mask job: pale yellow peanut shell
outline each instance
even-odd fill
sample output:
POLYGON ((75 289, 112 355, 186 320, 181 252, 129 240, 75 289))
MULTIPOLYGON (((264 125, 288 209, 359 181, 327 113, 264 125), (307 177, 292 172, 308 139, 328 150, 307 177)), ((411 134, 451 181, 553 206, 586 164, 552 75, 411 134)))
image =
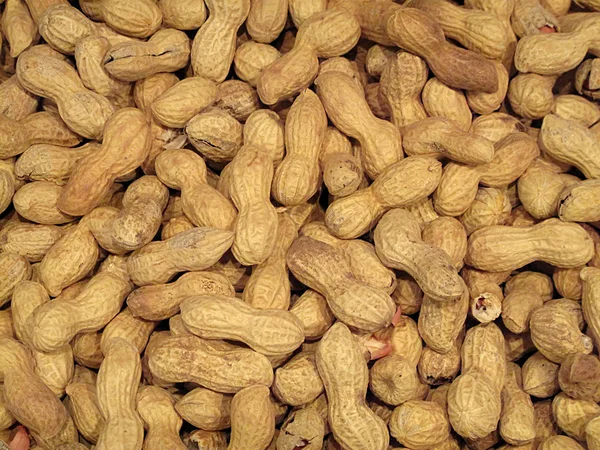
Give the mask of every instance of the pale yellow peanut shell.
POLYGON ((401 444, 407 445, 415 450, 433 448, 442 443, 449 436, 450 428, 447 418, 443 409, 437 403, 421 401, 409 401, 398 407, 394 411, 390 419, 389 426, 391 435, 395 437, 401 444))
POLYGON ((241 450, 247 448, 253 448, 262 449, 266 448, 273 438, 275 427, 275 417, 273 404, 271 402, 269 388, 266 386, 255 385, 243 389, 236 393, 232 401, 231 408, 231 437, 228 449, 233 450, 241 450))
POLYGON ((184 1, 178 0, 159 0, 158 5, 161 10, 163 17, 163 22, 168 26, 181 30, 191 30, 196 29, 203 25, 206 19, 207 13, 205 4, 203 0, 188 0, 184 1))
POLYGON ((294 406, 299 406, 307 404, 313 401, 322 393, 324 388, 316 367, 315 356, 312 352, 305 351, 300 353, 285 364, 276 370, 273 386, 273 392, 276 397, 286 404, 294 406))
POLYGON ((187 446, 183 442, 180 436, 180 430, 183 424, 182 418, 179 416, 174 407, 175 399, 173 395, 167 391, 159 387, 153 386, 145 386, 138 391, 137 398, 137 410, 147 429, 144 444, 147 450, 156 450, 164 448, 169 448, 175 450, 186 450, 187 446))
POLYGON ((256 351, 269 356, 274 356, 289 353, 299 347, 304 339, 303 329, 300 322, 291 312, 279 310, 257 310, 241 300, 220 295, 203 295, 186 298, 181 304, 182 319, 189 331, 203 338, 210 339, 226 339, 244 342, 256 351), (256 322, 254 326, 249 324, 256 322))
POLYGON ((193 77, 182 80, 153 100, 151 107, 153 116, 159 123, 167 127, 174 128, 184 128, 187 122, 198 113, 213 103, 217 97, 217 89, 215 84, 210 80, 200 77, 193 77))
POLYGON ((501 404, 500 395, 487 380, 487 378, 479 376, 476 372, 470 372, 461 375, 453 382, 448 394, 448 414, 450 423, 455 431, 464 438, 473 439, 481 439, 496 429, 501 411, 501 404))
POLYGON ((367 407, 365 400, 368 381, 368 369, 359 346, 346 326, 340 322, 333 325, 320 341, 316 355, 317 367, 327 393, 329 410, 329 425, 336 439, 348 447, 362 447, 383 450, 387 449, 389 441, 389 435, 384 422, 367 407))
POLYGON ((99 370, 97 382, 97 397, 100 410, 107 423, 99 437, 95 448, 107 450, 122 445, 129 445, 133 448, 138 448, 143 441, 144 433, 143 423, 136 409, 136 394, 140 383, 141 373, 141 363, 137 348, 132 344, 119 338, 114 338, 109 342, 104 360, 99 370))
MULTIPOLYGON (((421 95, 424 107, 427 113, 431 117, 441 117, 453 122, 462 130, 466 131, 470 128, 472 120, 472 113, 464 93, 460 90, 451 88, 444 84, 435 77, 432 77, 425 85, 421 95)), ((490 95, 483 93, 478 93, 481 95, 490 95)))
POLYGON ((327 127, 327 116, 319 97, 311 91, 307 89, 298 96, 290 109, 285 125, 285 133, 286 155, 275 171, 271 191, 274 198, 285 206, 294 206, 305 202, 316 193, 320 182, 319 151, 324 140, 327 127))
POLYGON ((250 0, 234 0, 223 2, 209 0, 205 2, 209 12, 209 17, 194 38, 191 53, 191 62, 193 70, 195 76, 201 76, 212 80, 217 83, 223 82, 228 74, 234 56, 236 33, 247 17, 250 9, 250 0))
POLYGON ((560 363, 569 353, 580 352, 590 354, 593 348, 592 339, 585 335, 580 331, 577 318, 563 308, 555 302, 550 302, 532 312, 530 324, 531 336, 533 341, 540 352, 547 358, 556 363, 560 363))
POLYGON ((181 233, 166 241, 152 242, 133 253, 128 260, 128 268, 132 281, 139 286, 164 283, 168 281, 178 272, 187 271, 204 270, 216 263, 233 242, 233 232, 211 228, 194 228, 181 233))
POLYGON ((109 74, 117 79, 127 81, 137 81, 161 72, 174 72, 186 66, 189 60, 190 50, 189 38, 182 31, 166 28, 158 31, 146 42, 137 41, 123 42, 114 45, 105 56, 104 65, 109 74))
POLYGON ((28 90, 34 94, 54 100, 57 104, 61 117, 69 127, 82 136, 92 139, 98 139, 102 137, 105 123, 114 112, 114 108, 107 98, 86 89, 76 71, 67 63, 52 57, 30 54, 25 54, 18 60, 17 75, 21 84, 28 90))
POLYGON ((127 303, 130 310, 134 315, 149 320, 164 320, 176 314, 179 310, 180 303, 188 296, 212 293, 232 296, 235 291, 229 280, 221 275, 207 272, 190 272, 183 275, 176 281, 170 284, 162 284, 142 287, 135 290, 128 296, 127 303))
POLYGON ((466 258, 466 263, 480 269, 490 271, 499 271, 516 269, 536 260, 543 260, 555 266, 568 268, 580 266, 590 260, 593 255, 593 244, 588 234, 578 225, 565 223, 555 219, 549 219, 531 227, 521 228, 513 228, 506 226, 494 226, 482 228, 471 235, 466 258), (535 246, 527 246, 528 239, 535 235, 537 240, 535 246), (512 251, 514 245, 521 249, 518 255, 512 251), (564 242, 566 252, 557 242, 564 242))
POLYGON ((560 388, 558 381, 558 374, 560 366, 550 361, 541 352, 536 352, 526 360, 522 367, 523 387, 524 391, 533 396, 539 398, 548 398, 553 396, 559 392, 560 388))
POLYGON ((457 274, 449 255, 440 249, 426 244, 420 240, 421 231, 414 217, 409 213, 400 209, 389 211, 380 221, 374 233, 375 246, 378 255, 386 266, 406 271, 415 279, 425 294, 437 301, 454 301, 462 295, 465 289, 465 285, 457 274), (423 270, 427 266, 430 270, 423 270))
POLYGON ((129 284, 113 274, 107 273, 100 273, 89 282, 79 295, 71 299, 60 300, 47 303, 36 310, 31 322, 32 330, 31 335, 32 343, 38 350, 47 352, 55 350, 67 343, 78 333, 94 331, 101 329, 118 313, 129 290, 129 284))
POLYGON ((228 428, 231 426, 230 418, 232 395, 219 393, 211 390, 200 387, 194 389, 179 399, 175 405, 176 410, 186 422, 204 430, 212 431, 216 431, 228 428))

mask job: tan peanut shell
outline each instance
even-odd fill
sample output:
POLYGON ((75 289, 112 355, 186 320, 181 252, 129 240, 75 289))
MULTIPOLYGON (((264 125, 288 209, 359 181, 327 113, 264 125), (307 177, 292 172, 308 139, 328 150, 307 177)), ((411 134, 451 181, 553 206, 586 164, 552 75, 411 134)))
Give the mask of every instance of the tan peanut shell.
POLYGON ((207 14, 206 6, 203 0, 188 0, 184 1, 172 0, 159 0, 158 5, 161 10, 163 18, 163 22, 168 26, 181 30, 191 30, 199 28, 205 22, 207 14))
POLYGON ((317 370, 314 353, 306 351, 300 353, 285 364, 276 370, 273 386, 273 392, 276 397, 286 404, 294 406, 299 406, 307 404, 316 399, 323 391, 323 385, 317 370))
POLYGON ((421 231, 413 216, 409 213, 400 209, 389 211, 380 221, 374 235, 375 244, 378 255, 387 266, 406 271, 415 279, 425 294, 435 301, 453 301, 460 297, 466 288, 458 275, 448 254, 439 248, 430 246, 420 241, 421 231), (425 259, 430 270, 422 270, 426 266, 425 259), (420 261, 421 255, 425 260, 420 261))
POLYGON ((108 345, 105 358, 100 368, 96 387, 98 403, 106 424, 98 439, 96 448, 100 449, 125 448, 139 448, 143 439, 144 430, 142 421, 136 409, 136 394, 139 386, 141 374, 141 364, 137 348, 132 344, 119 338, 114 338, 108 345))
POLYGON ((232 395, 224 394, 200 387, 190 391, 175 403, 175 409, 181 417, 189 423, 204 430, 213 431, 229 428, 231 424, 230 419, 232 395))
POLYGON ((194 228, 178 234, 167 241, 152 242, 133 253, 128 260, 128 266, 129 274, 133 282, 139 286, 167 283, 176 273, 183 271, 194 271, 206 269, 216 263, 231 245, 233 240, 233 233, 215 228, 194 228))
POLYGON ((110 75, 117 79, 130 82, 141 80, 152 75, 163 72, 174 72, 184 67, 189 62, 190 48, 189 38, 182 31, 166 28, 158 31, 152 35, 148 41, 132 41, 116 43, 107 53, 104 60, 104 67, 110 75))
POLYGON ((318 74, 319 64, 318 58, 329 58, 342 55, 355 46, 360 36, 360 25, 354 16, 347 11, 339 8, 332 8, 310 16, 300 25, 293 48, 263 70, 258 82, 257 90, 262 102, 268 105, 272 105, 306 89, 313 81, 318 74))
POLYGON ((346 446, 357 446, 377 450, 385 450, 389 442, 389 436, 384 422, 367 407, 365 400, 368 381, 368 369, 359 346, 346 326, 340 322, 333 325, 320 341, 316 355, 317 367, 328 395, 329 425, 336 439, 346 446))
POLYGON ((403 157, 401 136, 397 129, 389 123, 374 116, 364 98, 364 92, 353 80, 349 75, 339 71, 328 71, 320 74, 315 83, 317 87, 317 92, 330 119, 337 128, 345 134, 358 140, 361 145, 361 154, 365 171, 370 178, 375 179, 384 171, 403 157))
MULTIPOLYGON (((471 125, 472 119, 472 113, 467 102, 465 95, 461 90, 452 88, 447 86, 441 82, 434 76, 425 85, 421 96, 423 101, 423 104, 428 115, 433 118, 434 117, 444 118, 454 123, 460 129, 464 131, 468 131, 471 125)), ((490 94, 481 93, 485 96, 490 94)))
POLYGON ((523 387, 524 391, 533 396, 539 398, 547 398, 551 397, 559 392, 560 388, 558 381, 558 373, 560 366, 550 361, 541 352, 536 352, 525 361, 522 367, 523 387))
POLYGON ((233 346, 217 341, 208 341, 189 334, 168 337, 158 342, 152 349, 149 355, 149 368, 152 375, 168 382, 194 382, 210 389, 225 393, 234 393, 246 387, 256 384, 271 385, 273 380, 273 372, 270 362, 265 356, 248 349, 233 346), (191 360, 189 354, 194 355, 191 360))
POLYGON ((0 342, 3 369, 0 375, 3 380, 2 388, 5 406, 19 422, 27 427, 36 439, 45 440, 51 439, 58 435, 67 422, 69 416, 64 406, 56 396, 40 379, 34 372, 34 363, 31 356, 26 347, 16 340, 4 337, 0 342), (44 410, 44 414, 39 413, 44 410))
POLYGON ((390 39, 400 47, 425 59, 432 71, 440 81, 449 86, 455 88, 480 91, 491 93, 498 89, 498 79, 496 71, 492 63, 486 60, 480 55, 474 52, 458 48, 446 41, 441 27, 430 14, 411 8, 396 9, 387 22, 387 33, 390 39))
POLYGON ((156 450, 164 448, 170 448, 174 450, 184 450, 188 448, 183 442, 179 434, 183 422, 174 408, 175 399, 170 393, 160 387, 152 386, 147 386, 140 389, 137 395, 137 409, 140 416, 148 430, 144 440, 144 447, 149 450, 156 450))
POLYGON ((151 107, 153 116, 159 123, 167 127, 174 128, 183 128, 190 119, 205 108, 211 105, 217 99, 217 87, 211 80, 201 77, 192 77, 179 82, 153 100, 151 107))
POLYGON ((326 212, 325 223, 332 234, 342 239, 350 239, 358 237, 370 230, 387 210, 406 206, 425 198, 435 190, 441 177, 441 164, 433 158, 417 157, 408 157, 389 167, 380 175, 376 181, 367 188, 358 191, 353 194, 335 201, 329 206, 326 212), (408 179, 420 181, 417 183, 408 183, 408 179))
POLYGON ((215 295, 204 295, 200 296, 189 297, 182 302, 180 306, 183 320, 189 331, 203 338, 210 339, 225 339, 241 341, 245 343, 256 351, 269 356, 274 356, 289 353, 298 348, 305 338, 301 324, 291 312, 279 310, 258 310, 237 298, 215 295), (255 320, 256 325, 252 327, 250 332, 245 332, 245 324, 249 324, 255 320))
POLYGON ((95 139, 102 137, 105 123, 114 112, 114 108, 107 98, 86 89, 76 71, 67 63, 52 57, 30 54, 25 54, 18 59, 17 74, 20 83, 29 91, 40 96, 51 99, 57 103, 61 117, 70 128, 84 137, 95 139))
POLYGON ((534 226, 523 228, 513 228, 506 226, 493 226, 483 228, 470 235, 466 263, 480 269, 490 271, 499 271, 516 269, 536 260, 543 260, 559 267, 576 267, 589 261, 593 255, 593 245, 589 236, 582 228, 577 225, 564 223, 555 219, 549 219, 534 226), (537 235, 541 238, 535 245, 526 251, 526 241, 528 237, 537 235), (561 251, 561 247, 556 244, 563 239, 569 251, 561 251), (517 255, 510 249, 515 246, 521 249, 517 255))
POLYGON ((57 300, 47 303, 36 310, 32 319, 32 325, 33 329, 31 334, 32 344, 40 351, 53 351, 67 343, 78 333, 99 330, 109 322, 119 311, 130 288, 127 282, 110 273, 100 273, 93 278, 78 295, 71 299, 57 300))
POLYGON ((460 435, 465 438, 474 440, 483 438, 496 429, 501 412, 501 402, 499 393, 490 383, 486 377, 481 377, 476 371, 463 374, 454 380, 448 393, 448 417, 453 429, 460 435))
POLYGON ((401 51, 391 58, 381 73, 380 84, 380 95, 384 98, 390 112, 392 122, 400 129, 405 126, 427 117, 420 95, 427 80, 428 68, 424 61, 419 57, 407 52, 401 51))
POLYGON ((433 402, 419 401, 409 401, 396 408, 390 418, 389 426, 391 435, 395 437, 400 443, 416 450, 435 447, 440 444, 449 437, 450 426, 444 410, 437 404, 433 402))
POLYGON ((541 129, 539 140, 541 148, 551 157, 561 162, 573 165, 579 169, 587 178, 600 178, 600 165, 597 163, 600 152, 600 144, 596 136, 585 127, 576 122, 565 119, 553 114, 549 114, 544 119, 541 129))
POLYGON ((331 310, 338 319, 354 327, 368 331, 375 331, 385 327, 390 323, 395 310, 395 305, 385 291, 373 288, 355 278, 351 271, 343 251, 325 243, 308 237, 300 237, 292 245, 287 255, 287 262, 288 266, 297 279, 324 295, 331 310), (368 303, 363 300, 369 298, 368 303))
POLYGON ((207 272, 191 272, 183 275, 174 283, 140 287, 132 292, 127 299, 128 306, 133 315, 148 320, 163 320, 171 317, 179 311, 179 305, 187 296, 213 293, 232 296, 235 292, 233 287, 229 281, 221 275, 207 272))
POLYGON ((571 353, 578 352, 589 354, 593 348, 592 340, 581 332, 576 317, 571 314, 555 302, 551 302, 533 311, 530 322, 531 336, 534 343, 540 352, 547 358, 556 363, 561 363, 566 356, 571 353))
POLYGON ((453 125, 450 121, 443 118, 431 117, 414 123, 404 128, 403 133, 403 147, 407 155, 414 155, 438 158, 448 158, 460 163, 475 165, 491 163, 494 157, 494 151, 493 144, 488 140, 480 136, 464 132, 453 125))
POLYGON ((321 101, 311 90, 305 90, 295 100, 286 119, 285 130, 286 155, 275 172, 271 189, 274 198, 284 205, 289 206, 294 206, 305 202, 316 193, 320 180, 319 152, 324 139, 327 127, 327 117, 321 101))
POLYGON ((99 408, 98 404, 95 384, 76 382, 72 382, 66 388, 68 399, 67 407, 78 431, 89 442, 96 443, 102 430, 105 426, 105 420, 99 408))
POLYGON ((236 216, 236 211, 233 205, 214 188, 209 185, 207 179, 207 169, 204 160, 192 151, 184 149, 171 149, 163 151, 156 159, 155 167, 158 178, 167 186, 181 191, 181 203, 184 215, 196 226, 207 226, 224 229, 231 229, 236 216))
POLYGON ((102 146, 97 152, 93 153, 79 161, 61 195, 58 205, 63 212, 73 215, 83 215, 99 204, 115 179, 128 173, 138 167, 144 160, 148 154, 150 146, 150 127, 141 111, 133 108, 126 108, 120 110, 107 121, 106 132, 102 146))
POLYGON ((231 436, 228 450, 240 450, 250 447, 259 450, 265 450, 273 438, 275 428, 275 415, 274 408, 269 396, 270 394, 268 386, 255 385, 243 389, 234 395, 231 406, 231 436))
POLYGON ((290 310, 300 321, 303 325, 305 337, 308 339, 320 338, 332 324, 335 318, 329 307, 325 298, 318 292, 308 289, 304 294, 297 299, 291 307, 290 310))

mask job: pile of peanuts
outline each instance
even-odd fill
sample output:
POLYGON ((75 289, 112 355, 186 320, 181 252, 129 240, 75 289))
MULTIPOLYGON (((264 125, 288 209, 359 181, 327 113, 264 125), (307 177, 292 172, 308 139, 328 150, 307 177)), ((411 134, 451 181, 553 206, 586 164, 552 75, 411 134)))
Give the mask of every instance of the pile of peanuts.
POLYGON ((14 449, 63 450, 487 450, 600 450, 600 85, 600 0, 421 0, 0 0, 0 438, 14 449))

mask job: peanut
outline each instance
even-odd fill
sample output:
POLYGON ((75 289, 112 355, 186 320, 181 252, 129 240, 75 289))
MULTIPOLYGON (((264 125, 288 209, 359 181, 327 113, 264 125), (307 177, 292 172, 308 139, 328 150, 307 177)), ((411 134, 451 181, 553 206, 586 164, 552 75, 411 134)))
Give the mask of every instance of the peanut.
POLYGON ((427 80, 428 68, 424 61, 416 55, 402 51, 391 57, 381 74, 380 85, 380 93, 383 97, 390 111, 392 122, 400 129, 405 126, 426 118, 427 114, 421 100, 421 92, 427 80))
POLYGON ((592 351, 593 346, 591 338, 584 335, 580 330, 578 320, 571 314, 555 302, 548 302, 543 306, 533 311, 530 322, 531 337, 538 350, 548 359, 556 363, 561 363, 564 358, 569 354, 575 352, 580 352, 588 354, 592 351))
POLYGON ((511 80, 508 91, 508 97, 511 107, 517 114, 526 119, 539 119, 544 117, 550 113, 554 105, 554 97, 552 91, 557 79, 557 76, 545 76, 532 73, 525 73, 518 75, 511 80))
POLYGON ((177 401, 175 408, 179 415, 185 420, 191 424, 202 429, 210 431, 217 431, 222 429, 229 428, 231 424, 230 419, 232 395, 218 393, 201 387, 194 389, 177 401))
POLYGON ((17 68, 17 75, 21 84, 29 91, 35 94, 52 100, 57 103, 60 116, 69 127, 82 136, 87 138, 98 139, 102 137, 105 123, 114 112, 114 108, 107 98, 86 89, 76 71, 67 63, 52 57, 25 53, 18 61, 17 68))
POLYGON ((378 220, 389 209, 402 207, 424 198, 433 192, 439 183, 441 175, 441 164, 432 158, 416 157, 408 157, 387 168, 372 185, 349 196, 334 201, 327 209, 325 223, 332 234, 343 239, 349 239, 358 237, 370 230, 378 220), (408 179, 420 179, 418 184, 413 183, 407 184, 408 179))
POLYGON ((161 72, 174 72, 186 66, 190 53, 190 43, 188 37, 182 31, 171 29, 162 29, 153 34, 149 40, 145 42, 134 41, 117 43, 106 54, 104 60, 104 67, 110 75, 117 79, 130 82, 140 80, 161 72))
POLYGON ((238 47, 236 50, 233 61, 236 75, 242 80, 248 82, 251 86, 256 87, 260 78, 262 71, 272 63, 281 57, 281 53, 273 46, 253 41, 248 41, 238 47))
POLYGON ((582 307, 584 315, 596 345, 600 342, 600 322, 597 318, 597 312, 600 307, 600 269, 593 267, 585 268, 581 271, 580 276, 583 288, 582 293, 582 307))
POLYGON ((67 343, 78 333, 98 330, 105 326, 119 311, 125 298, 129 291, 129 286, 125 281, 110 273, 100 273, 94 277, 78 295, 71 299, 67 299, 47 303, 35 310, 32 320, 32 343, 37 350, 49 352, 55 350, 67 343))
POLYGON ((68 413, 56 395, 45 385, 34 371, 34 362, 26 347, 14 339, 4 338, 0 340, 2 359, 2 370, 0 377, 3 381, 3 390, 5 405, 11 413, 19 422, 28 427, 36 439, 49 440, 59 435, 69 418, 68 413), (39 413, 44 410, 44 414, 39 413))
POLYGON ((15 253, 4 252, 0 254, 0 268, 2 268, 0 279, 0 306, 4 305, 10 301, 15 288, 21 281, 25 281, 30 279, 32 275, 32 268, 25 258, 15 253))
POLYGON ((446 41, 442 28, 431 15, 417 9, 409 7, 395 10, 387 22, 387 33, 390 39, 400 47, 425 59, 435 76, 443 83, 453 88, 480 91, 492 93, 498 90, 498 78, 494 65, 477 53, 459 48, 446 41))
POLYGON ((315 83, 317 87, 317 92, 329 117, 335 126, 342 132, 358 140, 361 145, 361 154, 366 174, 373 179, 377 177, 403 157, 401 136, 397 129, 389 123, 375 117, 372 113, 364 97, 364 93, 348 75, 338 71, 329 71, 320 74, 315 83))
POLYGON ((233 296, 235 292, 233 287, 229 281, 221 275, 207 272, 191 272, 181 276, 178 280, 172 283, 141 287, 135 290, 128 296, 127 301, 128 306, 133 315, 148 320, 163 320, 171 317, 179 311, 179 305, 187 296, 213 293, 216 294, 233 296))
POLYGON ((136 394, 139 386, 141 375, 141 364, 137 348, 128 341, 118 338, 114 338, 107 345, 105 358, 100 367, 96 386, 98 403, 106 424, 99 436, 96 449, 111 449, 115 448, 128 449, 138 449, 142 446, 144 432, 143 423, 136 409, 136 394))
POLYGON ((305 337, 308 339, 313 339, 321 337, 333 323, 335 317, 329 308, 326 299, 320 294, 312 290, 308 289, 305 293, 296 300, 291 307, 290 310, 302 323, 304 330, 305 337))
POLYGON ((217 97, 217 89, 215 84, 211 80, 201 77, 193 77, 180 81, 153 100, 151 107, 152 113, 157 122, 166 127, 175 128, 184 128, 187 122, 191 119, 198 113, 213 103, 217 97))
POLYGON ((304 90, 313 82, 318 72, 318 58, 328 58, 342 55, 355 46, 360 36, 360 26, 354 17, 348 12, 339 8, 330 8, 329 10, 314 14, 306 19, 299 27, 297 36, 293 49, 272 63, 263 70, 258 82, 257 88, 261 101, 268 105, 272 105, 304 90))
POLYGON ((358 345, 345 325, 341 323, 333 325, 323 337, 317 348, 316 357, 317 367, 327 393, 329 408, 329 425, 336 440, 346 447, 356 447, 381 450, 386 450, 389 442, 389 436, 384 422, 369 409, 365 402, 368 380, 368 369, 358 345))
POLYGON ((558 374, 560 366, 550 361, 541 352, 536 352, 526 360, 522 367, 523 385, 524 391, 533 396, 539 398, 548 398, 553 396, 559 392, 560 388, 558 381, 558 374))
POLYGON ((581 442, 585 441, 585 426, 590 420, 600 415, 600 406, 594 402, 587 400, 578 400, 569 398, 565 393, 560 393, 552 400, 552 410, 558 426, 569 436, 581 442))
POLYGON ((137 409, 140 416, 144 422, 148 431, 144 440, 144 446, 147 450, 162 449, 167 448, 175 450, 186 450, 187 446, 184 444, 179 435, 180 429, 182 425, 182 420, 177 413, 174 407, 175 400, 171 394, 161 388, 153 386, 147 386, 140 389, 137 395, 137 409))
POLYGON ((14 120, 4 116, 0 116, 0 157, 7 158, 21 154, 30 146, 36 144, 52 144, 67 147, 71 147, 76 145, 81 142, 81 137, 70 130, 57 114, 46 112, 32 113, 19 121, 14 120))
POLYGON ((462 294, 457 300, 446 302, 439 302, 432 299, 428 296, 423 297, 418 323, 419 332, 426 344, 434 350, 441 353, 447 353, 452 350, 458 337, 463 329, 469 308, 469 295, 466 288, 462 294))
POLYGON ((391 435, 395 437, 400 443, 416 450, 435 447, 449 437, 449 424, 443 409, 437 403, 422 401, 409 401, 396 408, 391 416, 389 426, 391 435), (423 424, 429 425, 423 428, 423 424))
POLYGON ((79 382, 71 382, 66 388, 68 399, 67 408, 79 432, 89 442, 96 443, 102 430, 105 426, 105 421, 99 408, 98 403, 95 384, 79 382))
POLYGON ((583 60, 589 49, 594 46, 595 35, 593 31, 593 26, 569 32, 553 33, 546 33, 524 36, 517 44, 514 60, 517 70, 526 73, 536 73, 540 75, 559 75, 577 67, 583 60))
POLYGON ((187 217, 197 226, 206 226, 230 230, 233 226, 236 215, 235 207, 215 189, 208 185, 206 176, 207 170, 203 159, 190 150, 177 150, 173 149, 162 152, 156 159, 156 166, 157 175, 161 181, 169 187, 181 190, 182 194, 181 198, 183 210, 187 217))
POLYGON ((218 392, 229 393, 235 393, 246 387, 258 384, 270 386, 273 380, 273 373, 271 365, 266 357, 249 349, 231 346, 226 344, 221 345, 217 342, 206 341, 192 335, 181 335, 168 337, 158 342, 149 354, 149 367, 152 375, 168 382, 184 382, 191 381, 218 392))
POLYGON ((447 86, 434 77, 426 83, 422 93, 422 98, 425 109, 430 117, 439 117, 447 119, 451 121, 463 131, 468 131, 471 125, 472 119, 472 113, 467 102, 465 95, 459 90, 447 86))
POLYGON ((342 250, 308 237, 300 237, 292 245, 287 255, 287 264, 291 271, 300 281, 324 295, 331 310, 338 319, 354 327, 368 331, 375 331, 384 327, 390 323, 395 310, 394 304, 390 297, 383 290, 373 288, 355 278, 352 273, 342 250), (363 300, 369 298, 368 303, 363 300))
POLYGON ((547 275, 534 272, 522 272, 511 278, 506 284, 504 292, 505 296, 502 306, 502 316, 503 324, 511 331, 518 334, 527 331, 529 327, 529 321, 533 310, 543 305, 544 302, 552 299, 553 287, 551 280, 547 275))
POLYGON ((591 400, 595 402, 600 395, 600 387, 598 383, 598 373, 600 370, 600 362, 596 356, 588 355, 581 353, 574 353, 566 357, 562 363, 558 375, 558 382, 562 391, 566 393, 569 397, 580 400, 591 400))
POLYGON ((425 294, 432 299, 438 301, 454 301, 460 297, 465 289, 464 284, 456 272, 449 256, 442 250, 428 245, 420 241, 420 229, 413 216, 407 212, 399 209, 388 212, 379 222, 374 237, 377 254, 387 266, 406 271, 415 279, 425 294), (426 263, 431 270, 422 270, 426 263), (421 255, 424 259, 420 260, 421 255))
POLYGON ((514 270, 536 260, 542 260, 559 267, 576 267, 584 264, 593 257, 593 249, 591 238, 578 226, 561 222, 556 219, 549 219, 531 227, 515 228, 504 226, 495 226, 485 227, 472 234, 469 239, 466 263, 482 270, 493 271, 514 270), (527 241, 529 237, 536 236, 536 245, 527 249, 527 241), (522 250, 517 254, 509 250, 514 245, 522 250), (561 250, 569 247, 567 252, 561 250))
POLYGON ((255 385, 243 389, 234 395, 231 406, 231 435, 228 450, 241 450, 249 447, 259 450, 265 450, 273 438, 275 427, 275 415, 273 406, 269 397, 269 389, 265 386, 255 385))
POLYGON ((22 223, 11 226, 5 226, 0 232, 0 250, 9 253, 15 253, 26 258, 28 262, 37 262, 41 261, 49 249, 59 240, 63 233, 60 228, 50 225, 40 225, 34 224, 22 223))
POLYGON ((189 297, 181 303, 182 318, 189 331, 203 338, 212 339, 230 339, 240 341, 245 343, 257 352, 270 356, 275 356, 291 352, 300 346, 304 339, 303 329, 297 318, 290 312, 278 310, 258 310, 250 306, 241 300, 231 297, 212 295, 189 297), (257 325, 247 332, 243 331, 242 323, 248 323, 255 320, 257 325), (261 326, 267 329, 269 333, 260 333, 261 326))
POLYGON ((405 127, 403 131, 403 147, 408 156, 424 156, 438 158, 448 158, 457 162, 474 165, 491 163, 494 157, 494 151, 493 144, 483 137, 461 131, 448 120, 441 118, 432 117, 414 123, 405 127), (467 154, 466 149, 469 149, 467 154))
POLYGON ((576 183, 565 188, 560 195, 559 200, 558 215, 560 219, 564 221, 583 222, 592 222, 600 220, 600 211, 595 200, 598 196, 600 192, 600 180, 584 180, 576 183))
POLYGON ((509 363, 507 366, 506 378, 502 392, 502 413, 500 419, 500 434, 505 441, 513 445, 523 445, 532 441, 535 437, 535 431, 534 408, 530 397, 522 388, 522 379, 521 368, 514 363, 509 363))
POLYGON ((166 241, 152 242, 135 251, 128 259, 128 270, 132 281, 139 286, 164 283, 170 280, 176 273, 188 270, 193 271, 206 269, 218 261, 233 242, 233 233, 215 228, 194 228, 181 233, 166 241))
POLYGON ((58 206, 64 212, 71 215, 81 215, 85 214, 98 205, 109 189, 115 179, 128 173, 140 165, 148 155, 150 144, 150 128, 142 112, 134 108, 124 108, 115 113, 107 123, 102 147, 96 152, 80 160, 63 190, 59 199, 58 206))

